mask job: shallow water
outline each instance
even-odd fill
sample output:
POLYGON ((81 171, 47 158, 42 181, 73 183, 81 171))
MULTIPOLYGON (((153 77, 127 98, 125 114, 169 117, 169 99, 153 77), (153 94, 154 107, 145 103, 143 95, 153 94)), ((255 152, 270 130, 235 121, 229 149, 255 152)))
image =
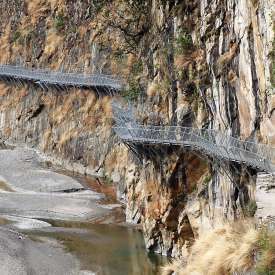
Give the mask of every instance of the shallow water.
POLYGON ((40 236, 56 239, 64 245, 65 250, 76 256, 80 261, 82 270, 88 270, 100 275, 138 275, 142 274, 147 275, 151 275, 160 274, 160 267, 166 263, 167 259, 158 255, 146 253, 143 237, 140 231, 136 229, 118 225, 102 224, 77 223, 49 221, 54 226, 50 230, 42 231, 33 231, 30 235, 39 239, 40 236))
MULTIPOLYGON (((41 242, 47 242, 50 240, 55 240, 61 243, 66 251, 74 256, 80 261, 81 269, 94 272, 99 275, 155 275, 160 274, 160 267, 167 263, 167 258, 153 254, 149 254, 146 250, 142 233, 136 228, 125 224, 125 216, 121 207, 119 207, 109 211, 109 214, 93 220, 93 222, 89 221, 82 222, 38 219, 50 223, 53 227, 38 228, 34 229, 29 225, 30 221, 25 221, 24 226, 18 226, 18 220, 16 224, 13 220, 19 218, 15 216, 8 216, 13 214, 5 212, 5 217, 0 217, 0 226, 7 227, 23 232, 33 240, 41 242)), ((46 170, 54 171, 60 174, 64 174, 77 180, 83 187, 105 195, 105 199, 99 199, 97 203, 102 205, 117 204, 115 187, 94 178, 75 174, 67 171, 56 169, 49 163, 44 162, 40 165, 46 170)), ((0 179, 0 191, 10 193, 14 191, 6 182, 0 179)), ((12 149, 5 146, 1 147, 0 149, 12 149)), ((24 215, 19 217, 24 219, 24 215)), ((38 177, 37 182, 40 182, 38 177)))

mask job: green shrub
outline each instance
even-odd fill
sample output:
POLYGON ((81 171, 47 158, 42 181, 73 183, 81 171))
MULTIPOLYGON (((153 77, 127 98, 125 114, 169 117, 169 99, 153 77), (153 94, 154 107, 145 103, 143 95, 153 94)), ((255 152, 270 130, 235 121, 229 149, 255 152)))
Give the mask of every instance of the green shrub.
POLYGON ((54 26, 57 31, 60 31, 64 29, 65 25, 65 18, 63 14, 61 13, 57 15, 54 20, 54 26))
POLYGON ((248 202, 245 207, 244 210, 245 215, 249 217, 253 217, 255 214, 257 210, 257 206, 256 201, 252 200, 248 202))
POLYGON ((33 30, 29 30, 27 34, 25 34, 23 38, 23 36, 21 36, 22 40, 27 41, 25 42, 29 42, 34 38, 34 34, 35 35, 33 30))
POLYGON ((78 30, 76 25, 71 25, 67 31, 69 33, 77 33, 78 30))
POLYGON ((104 172, 103 176, 103 180, 104 184, 108 185, 112 185, 113 184, 113 180, 110 178, 112 177, 110 177, 104 172))
POLYGON ((193 47, 192 37, 191 36, 187 31, 183 30, 183 32, 182 30, 176 40, 176 44, 175 47, 176 53, 181 54, 182 54, 189 50, 193 47))
POLYGON ((203 184, 208 185, 208 184, 211 180, 212 178, 210 174, 209 174, 206 176, 205 177, 203 181, 203 184))
POLYGON ((121 61, 125 60, 126 57, 124 52, 122 51, 116 51, 113 53, 115 61, 118 62, 123 62, 121 61))
POLYGON ((133 82, 132 81, 129 85, 128 89, 126 89, 122 92, 122 96, 127 100, 132 101, 136 101, 138 99, 140 92, 140 88, 138 84, 139 83, 133 82))
POLYGON ((21 33, 19 31, 15 31, 12 36, 12 43, 14 43, 18 41, 21 37, 21 33))
POLYGON ((139 61, 134 63, 132 67, 132 74, 134 75, 138 75, 142 73, 143 69, 143 64, 141 60, 139 61))

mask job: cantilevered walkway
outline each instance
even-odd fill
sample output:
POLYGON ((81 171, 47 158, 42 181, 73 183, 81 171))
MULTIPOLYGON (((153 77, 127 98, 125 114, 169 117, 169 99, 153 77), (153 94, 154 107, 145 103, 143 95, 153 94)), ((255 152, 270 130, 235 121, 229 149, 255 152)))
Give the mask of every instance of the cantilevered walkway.
POLYGON ((119 137, 126 143, 131 143, 149 145, 173 145, 185 147, 189 147, 190 149, 220 160, 222 159, 243 164, 254 168, 260 171, 271 172, 275 172, 275 148, 266 145, 253 142, 244 141, 222 133, 222 132, 209 129, 199 129, 186 127, 170 126, 145 126, 137 124, 131 109, 122 109, 117 103, 113 103, 113 111, 116 123, 114 130, 119 137))
POLYGON ((49 88, 47 87, 53 86, 61 88, 71 87, 96 89, 103 90, 110 90, 112 93, 121 90, 121 85, 120 81, 116 79, 111 76, 105 75, 89 75, 73 73, 66 73, 54 71, 35 69, 30 69, 16 66, 8 65, 0 65, 0 80, 4 80, 27 81, 32 82, 39 85, 44 88, 49 88))

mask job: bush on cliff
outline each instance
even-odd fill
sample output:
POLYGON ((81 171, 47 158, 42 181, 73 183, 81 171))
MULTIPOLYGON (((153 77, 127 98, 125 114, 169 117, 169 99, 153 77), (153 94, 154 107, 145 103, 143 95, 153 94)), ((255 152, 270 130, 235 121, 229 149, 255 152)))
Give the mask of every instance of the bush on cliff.
POLYGON ((275 233, 265 229, 256 229, 256 226, 250 222, 241 222, 230 225, 227 225, 203 235, 195 241, 194 245, 190 249, 190 253, 184 264, 183 261, 177 260, 168 265, 163 268, 163 275, 218 275, 241 274, 252 270, 256 270, 256 274, 263 275, 275 275, 275 233))

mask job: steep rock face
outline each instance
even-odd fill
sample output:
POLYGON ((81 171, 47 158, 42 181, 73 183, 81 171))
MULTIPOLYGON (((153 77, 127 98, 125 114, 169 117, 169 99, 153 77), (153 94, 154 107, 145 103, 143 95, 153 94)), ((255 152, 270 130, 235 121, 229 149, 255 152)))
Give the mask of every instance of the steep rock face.
MULTIPOLYGON (((2 15, 0 21, 1 28, 0 47, 1 53, 0 60, 1 64, 12 64, 43 69, 62 70, 68 72, 101 73, 103 72, 110 74, 121 69, 115 60, 109 57, 110 45, 99 47, 94 42, 94 38, 96 34, 93 21, 98 9, 96 2, 90 1, 46 0, 24 1, 26 0, 10 1, 3 0, 0 4, 0 10, 2 15)), ((121 64, 126 71, 127 69, 127 64, 121 64)))
MULTIPOLYGON (((146 19, 150 23, 144 24, 142 16, 138 35, 129 42, 139 43, 132 49, 126 48, 128 54, 111 56, 110 40, 94 43, 94 37, 102 33, 116 40, 110 39, 113 47, 124 46, 118 33, 99 28, 105 25, 95 15, 95 6, 82 1, 22 1, 0 2, 2 32, 0 38, 0 63, 15 63, 29 66, 76 71, 118 73, 130 79, 130 87, 124 95, 128 99, 136 99, 137 86, 144 90, 136 102, 138 119, 146 124, 175 124, 185 126, 214 128, 243 139, 254 139, 274 146, 275 122, 275 97, 271 83, 272 79, 273 15, 274 4, 272 0, 264 1, 241 0, 187 1, 176 3, 154 0, 143 7, 148 13, 146 19)), ((184 256, 193 238, 221 222, 248 214, 250 202, 255 200, 255 171, 238 165, 210 159, 198 152, 166 147, 138 147, 135 154, 126 146, 117 142, 111 134, 111 110, 109 97, 97 99, 92 91, 69 90, 61 92, 50 90, 46 92, 30 85, 19 86, 2 83, 0 89, 0 119, 1 139, 36 147, 77 171, 92 173, 104 171, 104 175, 109 177, 118 184, 118 196, 126 202, 126 213, 128 222, 141 223, 148 249, 175 256, 184 256)), ((116 10, 121 1, 115 1, 116 10)), ((130 33, 134 37, 135 26, 130 33)))
MULTIPOLYGON (((197 1, 182 8, 188 13, 183 13, 174 18, 175 23, 174 28, 176 35, 181 33, 181 29, 191 25, 191 33, 196 49, 191 52, 176 54, 175 58, 177 78, 177 124, 189 125, 190 120, 187 114, 192 112, 191 126, 207 126, 246 140, 255 140, 274 146, 274 115, 273 111, 274 91, 271 83, 272 61, 270 57, 274 35, 272 18, 274 11, 274 1, 197 1), (196 92, 192 91, 192 83, 197 87, 196 92)), ((126 177, 128 202, 127 214, 129 220, 141 219, 143 225, 148 247, 163 253, 175 255, 184 255, 186 247, 195 235, 226 220, 232 220, 245 215, 252 215, 251 210, 255 196, 256 172, 248 168, 218 160, 202 171, 197 170, 197 165, 193 165, 190 174, 186 173, 186 166, 183 160, 170 155, 168 160, 159 160, 161 171, 157 170, 153 163, 145 161, 139 181, 132 167, 126 177), (186 175, 181 179, 178 187, 172 173, 186 175), (197 187, 189 193, 184 188, 184 184, 192 184, 197 187), (176 195, 187 194, 187 201, 182 198, 175 202, 176 195), (166 185, 170 178, 174 185, 166 185), (142 175, 146 170, 149 176, 142 175), (155 192, 156 198, 152 194, 152 188, 155 192), (174 224, 169 226, 170 218, 174 224), (160 213, 159 217, 154 213, 160 213)), ((156 76, 147 91, 148 96, 147 104, 152 106, 156 103, 159 107, 155 110, 164 121, 172 117, 166 109, 165 94, 155 95, 164 90, 163 56, 158 53, 164 49, 158 49, 153 62, 156 76)), ((160 25, 165 12, 156 0, 152 10, 156 16, 160 25)), ((164 155, 159 153, 160 159, 164 155)))
POLYGON ((26 144, 29 146, 35 147, 53 157, 54 161, 59 163, 73 170, 84 173, 96 174, 102 170, 105 157, 110 149, 112 140, 111 136, 111 112, 110 99, 107 97, 97 99, 94 93, 88 91, 70 90, 69 92, 51 91, 44 92, 42 89, 26 85, 20 87, 11 85, 1 84, 1 88, 0 125, 1 133, 0 137, 2 141, 7 141, 18 144, 26 144))
MULTIPOLYGON (((271 84, 271 66, 270 54, 272 50, 272 31, 273 27, 272 18, 274 11, 274 1, 216 1, 212 2, 206 1, 201 1, 201 19, 200 38, 205 45, 206 58, 212 85, 203 91, 207 96, 206 101, 212 117, 210 123, 216 129, 220 129, 230 134, 247 140, 254 139, 274 146, 274 116, 271 111, 274 98, 274 90, 271 84)), ((235 179, 235 186, 219 174, 217 180, 217 203, 228 218, 238 215, 239 208, 247 199, 248 194, 254 201, 253 188, 255 177, 249 177, 252 185, 240 174, 240 178, 236 180, 236 170, 231 174, 235 179)))

